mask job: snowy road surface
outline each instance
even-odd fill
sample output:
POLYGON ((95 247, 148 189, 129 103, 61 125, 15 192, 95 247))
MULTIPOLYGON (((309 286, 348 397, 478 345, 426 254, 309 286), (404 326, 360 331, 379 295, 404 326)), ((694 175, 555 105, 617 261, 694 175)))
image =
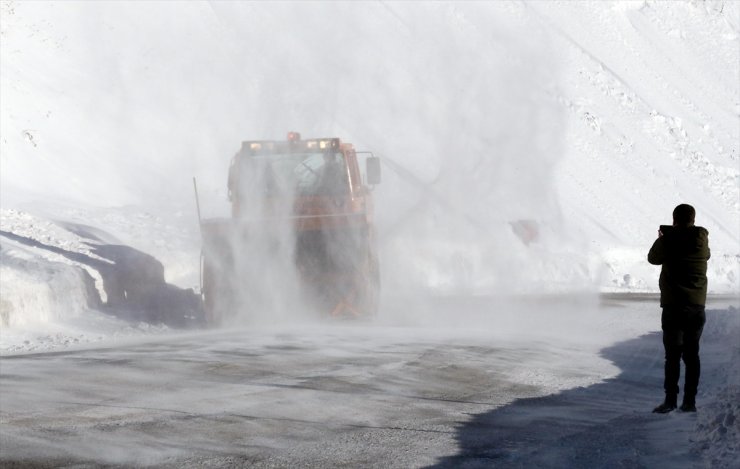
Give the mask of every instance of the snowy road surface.
POLYGON ((699 413, 659 416, 649 413, 661 396, 662 364, 660 336, 654 331, 598 348, 583 330, 593 327, 592 334, 604 338, 603 329, 619 324, 623 332, 638 323, 633 319, 656 311, 653 302, 611 301, 591 314, 599 320, 574 328, 573 341, 550 340, 546 332, 533 327, 531 338, 509 332, 402 328, 348 323, 323 327, 200 332, 135 340, 104 347, 2 357, 0 370, 1 462, 6 465, 88 466, 107 465, 175 467, 426 467, 653 467, 669 461, 675 467, 696 467, 712 436, 697 431, 703 404, 721 390, 727 360, 727 325, 737 321, 737 300, 710 305, 704 344, 704 372, 699 413))

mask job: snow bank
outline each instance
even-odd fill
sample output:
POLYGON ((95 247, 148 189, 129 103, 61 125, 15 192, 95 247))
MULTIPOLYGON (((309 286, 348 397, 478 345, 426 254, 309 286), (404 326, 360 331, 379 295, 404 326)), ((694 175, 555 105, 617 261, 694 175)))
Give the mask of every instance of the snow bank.
POLYGON ((19 211, 3 209, 0 213, 0 248, 2 255, 0 266, 0 288, 2 292, 0 324, 3 328, 18 327, 28 327, 34 324, 63 321, 78 317, 90 308, 98 305, 101 300, 90 271, 100 278, 97 272, 87 269, 81 264, 65 258, 62 253, 71 252, 85 256, 91 254, 77 237, 50 222, 19 211))
POLYGON ((705 395, 698 404, 700 408, 697 414, 697 421, 693 437, 694 445, 711 467, 722 468, 735 466, 740 458, 740 310, 737 305, 729 308, 728 320, 720 323, 708 322, 706 334, 712 334, 719 337, 718 343, 711 349, 704 348, 702 355, 706 361, 707 355, 725 365, 717 376, 702 376, 702 381, 713 381, 709 395, 705 395))
MULTIPOLYGON (((103 230, 71 222, 56 222, 18 210, 0 209, 0 354, 45 350, 156 332, 164 332, 170 329, 157 321, 141 322, 136 312, 104 305, 109 301, 111 274, 117 263, 99 255, 97 249, 118 241, 103 230)), ((183 295, 175 289, 169 298, 184 299, 183 295)), ((175 306, 182 304, 172 300, 175 306)), ((172 292, 174 286, 165 291, 172 292)), ((143 270, 139 275, 145 277, 143 270)))
POLYGON ((2 246, 3 262, 0 266, 0 290, 3 294, 0 303, 0 324, 3 328, 26 327, 47 322, 63 321, 83 315, 92 302, 90 285, 92 281, 83 269, 62 263, 41 260, 21 249, 2 246))

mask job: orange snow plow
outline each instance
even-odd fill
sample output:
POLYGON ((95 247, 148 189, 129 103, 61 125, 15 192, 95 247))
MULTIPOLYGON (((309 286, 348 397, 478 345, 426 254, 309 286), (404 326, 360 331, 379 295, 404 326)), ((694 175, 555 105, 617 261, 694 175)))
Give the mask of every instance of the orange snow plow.
POLYGON ((377 313, 380 284, 373 215, 372 188, 380 182, 380 161, 369 152, 357 152, 352 145, 337 138, 302 139, 298 133, 291 131, 285 141, 245 141, 231 162, 228 179, 228 193, 231 204, 231 218, 204 219, 200 222, 203 239, 201 286, 204 308, 210 323, 218 323, 238 310, 248 314, 257 297, 286 295, 282 287, 296 291, 322 314, 333 316, 367 316, 377 313), (365 158, 365 165, 360 165, 358 154, 365 158))

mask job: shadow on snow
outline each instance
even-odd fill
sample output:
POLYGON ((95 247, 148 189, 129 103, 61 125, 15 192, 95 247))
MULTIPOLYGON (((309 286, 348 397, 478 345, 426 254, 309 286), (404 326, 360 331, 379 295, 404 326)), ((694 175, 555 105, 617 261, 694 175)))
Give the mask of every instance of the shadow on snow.
MULTIPOLYGON (((521 399, 501 408, 475 415, 457 430, 459 453, 439 460, 432 468, 563 468, 589 468, 696 467, 700 456, 692 447, 690 438, 696 422, 696 414, 676 412, 666 415, 652 414, 652 408, 663 400, 663 367, 664 355, 660 333, 656 331, 602 350, 601 356, 613 362, 622 371, 618 376, 588 387, 577 388, 538 398, 521 399)), ((722 373, 723 363, 721 357, 703 353, 702 374, 722 373)), ((717 316, 733 313, 732 309, 707 311, 708 321, 717 316)), ((701 385, 699 392, 699 412, 701 412, 702 397, 717 391, 701 385)), ((713 345, 712 336, 705 333, 701 346, 713 345)))

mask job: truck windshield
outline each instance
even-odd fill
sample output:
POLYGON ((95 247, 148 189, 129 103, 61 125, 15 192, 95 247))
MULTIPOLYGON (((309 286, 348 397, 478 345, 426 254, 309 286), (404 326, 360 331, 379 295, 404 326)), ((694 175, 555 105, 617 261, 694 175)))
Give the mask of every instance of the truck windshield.
POLYGON ((252 190, 257 189, 269 196, 278 196, 287 194, 306 195, 336 195, 348 193, 348 174, 346 164, 341 152, 317 152, 315 153, 300 153, 255 155, 241 159, 240 178, 242 184, 248 184, 252 190))

